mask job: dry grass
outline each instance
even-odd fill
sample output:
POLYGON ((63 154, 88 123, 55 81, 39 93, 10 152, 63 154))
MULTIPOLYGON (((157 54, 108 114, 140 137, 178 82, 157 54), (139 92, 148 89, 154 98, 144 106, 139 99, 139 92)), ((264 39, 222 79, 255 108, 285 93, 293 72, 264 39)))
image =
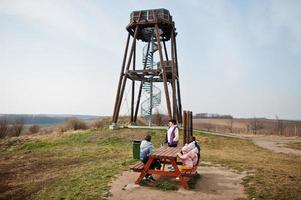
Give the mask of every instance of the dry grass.
POLYGON ((286 146, 286 147, 298 150, 301 150, 301 143, 297 142, 298 143, 288 143, 286 146))
MULTIPOLYGON (((204 119, 198 118, 193 120, 194 127, 200 130, 212 131, 225 133, 226 132, 240 133, 249 134, 255 134, 254 127, 254 119, 230 119, 208 118, 204 119)), ((295 120, 277 120, 260 118, 256 118, 256 128, 257 126, 256 134, 274 135, 293 136, 301 136, 301 121, 295 120)))
POLYGON ((264 199, 301 199, 301 159, 297 159, 296 157, 284 154, 278 154, 256 146, 250 141, 219 136, 214 136, 206 134, 197 134, 197 138, 200 142, 202 146, 202 160, 211 162, 217 164, 221 164, 237 171, 245 171, 250 172, 248 176, 244 178, 244 186, 249 198, 264 199))

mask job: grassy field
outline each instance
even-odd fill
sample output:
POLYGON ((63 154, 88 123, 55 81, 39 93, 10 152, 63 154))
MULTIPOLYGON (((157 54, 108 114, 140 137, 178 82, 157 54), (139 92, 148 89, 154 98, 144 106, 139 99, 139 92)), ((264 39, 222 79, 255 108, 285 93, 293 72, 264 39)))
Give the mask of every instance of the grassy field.
MULTIPOLYGON (((100 130, 76 132, 68 132, 61 135, 51 135, 29 138, 24 138, 2 141, 0 148, 0 199, 97 199, 108 196, 109 182, 117 175, 128 168, 131 163, 136 162, 132 159, 131 148, 131 139, 142 139, 147 132, 152 135, 155 147, 159 147, 164 139, 164 131, 138 130, 125 130, 112 131, 105 129, 100 130)), ((243 182, 249 198, 264 199, 301 199, 301 159, 283 154, 276 154, 256 146, 249 141, 200 133, 195 134, 202 147, 202 160, 214 164, 220 164, 234 170, 249 172, 243 182)))

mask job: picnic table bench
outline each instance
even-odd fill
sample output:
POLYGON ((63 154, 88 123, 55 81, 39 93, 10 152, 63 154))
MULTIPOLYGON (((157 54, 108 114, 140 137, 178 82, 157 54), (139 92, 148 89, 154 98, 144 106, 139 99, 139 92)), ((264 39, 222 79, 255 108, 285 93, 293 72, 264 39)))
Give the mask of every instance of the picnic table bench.
POLYGON ((184 167, 181 171, 179 168, 182 164, 181 162, 177 162, 177 155, 181 150, 180 148, 168 147, 162 147, 155 150, 149 154, 149 158, 146 164, 142 163, 144 162, 139 162, 131 166, 130 169, 136 172, 140 172, 140 174, 138 178, 135 183, 139 185, 143 178, 146 174, 155 174, 163 176, 175 177, 179 177, 179 179, 183 187, 184 188, 188 190, 189 189, 187 183, 184 178, 184 177, 188 176, 192 176, 196 174, 197 174, 197 165, 192 168, 188 169, 184 169, 184 167), (161 164, 163 164, 163 166, 160 170, 150 169, 151 164, 155 160, 160 160, 161 164), (173 166, 173 170, 171 171, 165 169, 165 164, 170 164, 173 166))

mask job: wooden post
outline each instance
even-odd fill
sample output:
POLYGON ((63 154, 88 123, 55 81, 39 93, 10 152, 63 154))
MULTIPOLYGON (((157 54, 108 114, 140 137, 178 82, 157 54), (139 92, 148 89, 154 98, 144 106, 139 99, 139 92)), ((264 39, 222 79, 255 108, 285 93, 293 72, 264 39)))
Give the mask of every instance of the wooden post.
POLYGON ((189 125, 189 111, 186 111, 186 127, 187 131, 186 138, 186 143, 189 143, 190 130, 189 125))
POLYGON ((193 136, 193 114, 191 110, 189 113, 189 118, 190 122, 189 120, 190 126, 190 136, 189 141, 193 136))
POLYGON ((183 111, 183 145, 185 145, 186 141, 186 135, 187 131, 186 126, 186 111, 183 111))

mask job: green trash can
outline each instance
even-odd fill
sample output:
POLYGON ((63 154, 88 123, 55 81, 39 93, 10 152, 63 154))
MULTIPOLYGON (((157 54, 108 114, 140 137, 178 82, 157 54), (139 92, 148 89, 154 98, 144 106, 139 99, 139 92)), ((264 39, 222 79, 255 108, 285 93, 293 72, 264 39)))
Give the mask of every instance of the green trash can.
POLYGON ((133 143, 133 158, 136 159, 140 159, 140 148, 141 140, 134 140, 132 141, 133 143))

